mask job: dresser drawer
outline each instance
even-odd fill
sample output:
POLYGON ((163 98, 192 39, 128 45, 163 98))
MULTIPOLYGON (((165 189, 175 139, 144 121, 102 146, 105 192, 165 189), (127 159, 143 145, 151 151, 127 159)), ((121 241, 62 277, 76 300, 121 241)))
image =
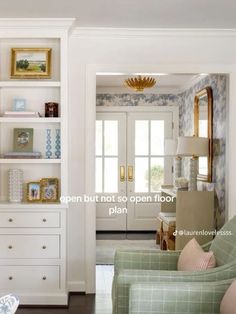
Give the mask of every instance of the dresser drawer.
POLYGON ((48 258, 60 258, 60 235, 0 235, 0 258, 10 259, 13 258, 41 258, 39 259, 48 258))
POLYGON ((42 228, 55 228, 60 227, 60 213, 58 212, 51 212, 53 213, 47 212, 1 212, 0 215, 0 229, 2 226, 2 228, 6 227, 7 228, 12 227, 17 228, 15 227, 24 228, 30 227, 35 228, 33 227, 42 228))
POLYGON ((60 278, 59 280, 60 272, 60 266, 0 266, 0 289, 12 291, 20 290, 22 291, 30 289, 34 291, 45 291, 49 290, 53 291, 60 288, 60 278))

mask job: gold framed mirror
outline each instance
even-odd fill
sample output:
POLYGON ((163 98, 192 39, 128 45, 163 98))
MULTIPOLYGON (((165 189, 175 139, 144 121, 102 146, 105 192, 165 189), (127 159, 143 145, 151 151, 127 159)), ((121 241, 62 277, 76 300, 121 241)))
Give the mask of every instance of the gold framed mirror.
POLYGON ((208 157, 199 157, 198 174, 197 179, 200 181, 212 182, 212 173, 213 151, 213 100, 212 91, 211 87, 207 87, 196 93, 194 101, 194 135, 201 137, 209 137, 209 150, 208 157))

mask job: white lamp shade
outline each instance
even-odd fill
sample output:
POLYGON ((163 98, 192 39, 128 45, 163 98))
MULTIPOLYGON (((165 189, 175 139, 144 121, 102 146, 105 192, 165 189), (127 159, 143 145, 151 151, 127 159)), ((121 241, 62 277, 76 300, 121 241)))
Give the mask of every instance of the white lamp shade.
POLYGON ((208 156, 209 148, 209 140, 208 138, 192 136, 187 136, 185 137, 179 137, 178 140, 177 151, 177 155, 184 156, 208 156))
POLYGON ((164 154, 167 156, 176 156, 177 146, 177 140, 173 139, 165 139, 164 146, 164 154))

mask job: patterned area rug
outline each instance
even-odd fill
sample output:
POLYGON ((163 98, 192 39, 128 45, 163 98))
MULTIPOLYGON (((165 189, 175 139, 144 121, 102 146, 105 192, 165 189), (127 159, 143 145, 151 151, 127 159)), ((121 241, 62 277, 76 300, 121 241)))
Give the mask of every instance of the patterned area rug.
POLYGON ((99 265, 110 265, 114 264, 114 259, 115 251, 118 249, 137 250, 141 249, 142 250, 151 250, 149 249, 158 250, 160 245, 156 245, 156 244, 155 240, 97 240, 96 243, 97 243, 96 252, 96 264, 99 265))

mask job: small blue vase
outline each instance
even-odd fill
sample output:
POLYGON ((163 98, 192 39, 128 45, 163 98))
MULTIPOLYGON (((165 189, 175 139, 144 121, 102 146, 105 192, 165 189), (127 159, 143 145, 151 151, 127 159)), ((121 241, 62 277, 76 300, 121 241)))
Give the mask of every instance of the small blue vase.
POLYGON ((46 129, 46 154, 45 152, 46 158, 50 159, 52 156, 52 152, 51 137, 51 131, 53 130, 49 129, 46 129))
POLYGON ((60 159, 61 157, 61 140, 60 133, 60 129, 56 129, 55 145, 55 155, 57 159, 60 159))

